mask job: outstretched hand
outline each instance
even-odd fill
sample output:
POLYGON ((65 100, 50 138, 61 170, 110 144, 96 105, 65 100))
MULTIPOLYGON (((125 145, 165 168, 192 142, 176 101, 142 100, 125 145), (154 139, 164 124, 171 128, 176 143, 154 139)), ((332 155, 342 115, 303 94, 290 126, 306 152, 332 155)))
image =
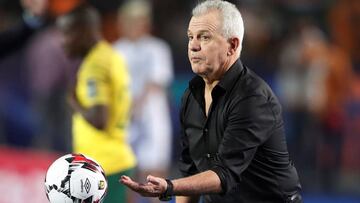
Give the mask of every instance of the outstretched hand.
POLYGON ((166 191, 167 187, 167 183, 165 179, 149 175, 147 178, 147 182, 145 183, 140 183, 133 181, 130 177, 126 176, 121 176, 121 177, 119 181, 123 184, 128 187, 132 190, 136 192, 145 197, 158 197, 166 191))

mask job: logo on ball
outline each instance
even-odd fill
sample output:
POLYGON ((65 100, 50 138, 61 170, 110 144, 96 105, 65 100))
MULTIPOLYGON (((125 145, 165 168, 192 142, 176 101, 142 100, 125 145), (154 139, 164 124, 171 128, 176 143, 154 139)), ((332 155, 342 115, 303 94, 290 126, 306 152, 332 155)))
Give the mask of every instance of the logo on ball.
POLYGON ((88 178, 86 178, 85 182, 85 186, 82 179, 80 180, 81 182, 81 192, 83 192, 84 186, 87 193, 89 193, 91 186, 91 184, 88 178))

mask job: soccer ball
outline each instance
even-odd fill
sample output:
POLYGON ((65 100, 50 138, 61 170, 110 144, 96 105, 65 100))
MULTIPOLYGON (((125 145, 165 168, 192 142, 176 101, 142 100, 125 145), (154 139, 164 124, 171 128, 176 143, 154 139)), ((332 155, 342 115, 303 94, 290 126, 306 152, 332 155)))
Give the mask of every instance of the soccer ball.
POLYGON ((48 200, 52 203, 101 203, 105 196, 107 189, 107 183, 104 171, 100 165, 93 159, 81 154, 67 154, 54 161, 47 171, 45 179, 45 189, 48 200))

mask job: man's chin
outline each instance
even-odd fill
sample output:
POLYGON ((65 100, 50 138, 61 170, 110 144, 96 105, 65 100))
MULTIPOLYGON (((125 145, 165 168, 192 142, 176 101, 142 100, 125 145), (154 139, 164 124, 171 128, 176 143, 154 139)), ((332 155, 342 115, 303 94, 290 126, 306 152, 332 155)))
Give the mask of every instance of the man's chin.
POLYGON ((203 67, 201 67, 196 65, 194 66, 193 64, 192 69, 192 71, 196 74, 200 76, 206 75, 206 69, 203 67))

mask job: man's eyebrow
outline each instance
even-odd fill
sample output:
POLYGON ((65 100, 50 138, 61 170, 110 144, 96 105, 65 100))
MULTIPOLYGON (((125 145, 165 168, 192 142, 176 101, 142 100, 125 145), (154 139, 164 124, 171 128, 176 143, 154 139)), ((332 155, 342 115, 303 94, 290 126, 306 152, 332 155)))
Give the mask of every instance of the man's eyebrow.
POLYGON ((199 34, 209 34, 212 33, 208 30, 201 30, 200 29, 199 34))
MULTIPOLYGON (((198 34, 202 34, 207 33, 205 34, 210 33, 212 33, 208 30, 200 30, 196 32, 198 34)), ((193 31, 192 33, 189 29, 187 32, 187 34, 193 34, 193 31)))

